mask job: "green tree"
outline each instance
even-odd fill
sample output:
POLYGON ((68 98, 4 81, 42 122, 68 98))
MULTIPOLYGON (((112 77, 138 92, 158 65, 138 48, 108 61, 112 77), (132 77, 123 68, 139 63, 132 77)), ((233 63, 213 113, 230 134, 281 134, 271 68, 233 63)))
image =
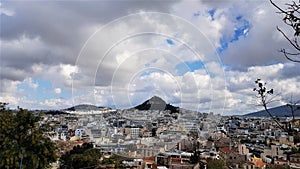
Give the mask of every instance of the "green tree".
POLYGON ((123 155, 112 154, 114 155, 112 155, 108 158, 104 158, 102 162, 100 163, 103 164, 114 164, 116 168, 120 169, 125 168, 123 164, 122 163, 123 160, 127 160, 130 159, 130 158, 122 156, 123 155))
POLYGON ((54 143, 50 139, 44 135, 45 129, 43 126, 38 123, 40 121, 41 117, 33 114, 33 113, 27 110, 22 109, 14 110, 10 110, 6 108, 7 103, 0 103, 0 151, 0 168, 11 169, 9 168, 38 169, 47 167, 51 162, 56 162, 56 147, 54 143))
POLYGON ((212 159, 208 159, 207 162, 207 169, 225 169, 227 168, 226 165, 225 161, 221 159, 217 160, 212 159))
POLYGON ((93 144, 89 143, 85 143, 81 146, 76 146, 70 151, 63 155, 62 156, 60 159, 61 165, 60 163, 60 168, 63 169, 73 169, 86 168, 84 169, 90 168, 94 168, 99 165, 99 159, 101 158, 102 154, 100 150, 98 149, 93 148, 93 144))

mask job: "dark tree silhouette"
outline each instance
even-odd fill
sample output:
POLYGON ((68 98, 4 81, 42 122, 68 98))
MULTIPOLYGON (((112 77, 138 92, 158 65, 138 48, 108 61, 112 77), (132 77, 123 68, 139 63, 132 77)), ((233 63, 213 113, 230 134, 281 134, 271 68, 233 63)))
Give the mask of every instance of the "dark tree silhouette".
POLYGON ((93 144, 91 143, 85 143, 81 146, 76 146, 70 151, 63 155, 62 156, 60 159, 61 164, 60 165, 60 169, 69 169, 90 168, 94 168, 98 166, 99 164, 99 159, 101 158, 102 154, 100 150, 98 149, 93 148, 93 144))
POLYGON ((293 95, 291 95, 291 97, 290 101, 285 105, 290 108, 292 114, 292 118, 293 122, 295 119, 295 115, 296 111, 300 110, 300 106, 297 105, 300 103, 300 100, 296 101, 293 101, 293 95))
POLYGON ((257 84, 257 87, 252 90, 256 92, 257 92, 257 96, 260 100, 261 104, 264 108, 265 110, 272 119, 277 125, 280 129, 284 130, 284 129, 280 123, 277 119, 278 118, 274 117, 267 107, 268 104, 273 101, 274 97, 269 97, 272 96, 274 94, 274 90, 273 89, 269 89, 269 91, 266 87, 266 83, 264 83, 260 80, 262 79, 258 79, 254 82, 257 84))
POLYGON ((288 37, 287 33, 285 33, 282 29, 277 26, 277 30, 283 35, 285 39, 289 42, 293 49, 293 51, 288 51, 284 48, 280 49, 280 52, 289 60, 293 62, 297 62, 300 63, 300 45, 298 44, 298 40, 300 33, 300 4, 293 1, 290 3, 286 3, 286 9, 284 9, 280 7, 275 3, 271 0, 270 0, 271 4, 278 9, 278 13, 283 15, 283 20, 285 24, 292 28, 293 33, 293 37, 288 37))
POLYGON ((46 129, 45 127, 38 123, 41 117, 27 110, 22 109, 14 110, 10 110, 6 108, 7 103, 0 103, 0 157, 0 168, 7 169, 12 168, 35 169, 42 169, 48 167, 50 163, 56 161, 56 147, 54 143, 44 134, 46 129))
POLYGON ((207 169, 225 169, 227 168, 226 163, 225 161, 221 159, 217 160, 212 159, 208 159, 207 162, 207 169))

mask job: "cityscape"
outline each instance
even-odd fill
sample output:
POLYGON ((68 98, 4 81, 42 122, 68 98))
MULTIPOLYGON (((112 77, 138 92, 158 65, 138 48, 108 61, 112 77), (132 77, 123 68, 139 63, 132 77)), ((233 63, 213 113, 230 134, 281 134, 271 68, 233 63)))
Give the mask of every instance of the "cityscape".
POLYGON ((4 1, 0 2, 0 169, 189 169, 300 169, 300 47, 298 40, 300 33, 300 3, 295 1, 268 0, 264 1, 230 0, 173 0, 153 1, 141 0, 43 1, 4 1))
MULTIPOLYGON (((121 162, 125 168, 204 168, 207 164, 207 159, 223 159, 229 167, 234 168, 252 169, 253 168, 266 168, 267 165, 275 165, 288 166, 291 168, 299 168, 300 164, 300 153, 293 153, 294 149, 299 149, 300 143, 300 119, 294 120, 290 118, 281 118, 280 121, 286 130, 280 130, 272 120, 267 116, 263 117, 243 116, 222 116, 213 112, 205 113, 181 109, 175 112, 166 109, 166 103, 160 98, 155 96, 143 103, 151 108, 147 110, 132 109, 124 110, 114 110, 103 108, 100 110, 96 107, 84 105, 75 107, 75 110, 67 110, 65 115, 47 115, 45 121, 47 122, 51 121, 52 125, 56 127, 51 139, 63 141, 74 140, 73 144, 83 144, 82 140, 93 143, 102 152, 110 155, 115 154, 121 154, 128 159, 121 162), (200 161, 194 161, 190 158, 196 154, 200 161)), ((108 164, 103 164, 98 168, 114 168, 114 165, 108 164)))

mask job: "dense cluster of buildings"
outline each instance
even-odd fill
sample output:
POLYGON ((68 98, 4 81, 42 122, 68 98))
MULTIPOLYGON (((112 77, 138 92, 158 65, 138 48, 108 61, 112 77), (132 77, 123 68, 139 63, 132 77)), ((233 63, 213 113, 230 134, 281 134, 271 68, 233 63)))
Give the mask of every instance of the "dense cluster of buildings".
MULTIPOLYGON (((91 142, 108 157, 112 154, 117 154, 128 158, 122 163, 130 168, 206 168, 210 160, 223 160, 228 168, 243 169, 265 169, 278 165, 296 169, 300 167, 300 158, 299 147, 300 145, 299 120, 281 119, 284 129, 279 129, 276 123, 268 118, 232 117, 217 115, 210 113, 200 113, 195 111, 181 110, 177 113, 172 113, 168 111, 152 110, 141 111, 136 109, 124 110, 80 111, 69 111, 68 114, 49 114, 45 116, 44 121, 49 122, 53 130, 47 134, 54 141, 67 144, 81 144, 84 142, 91 142)), ((68 149, 61 149, 62 155, 68 149)), ((102 168, 109 168, 109 166, 102 166, 102 168)))

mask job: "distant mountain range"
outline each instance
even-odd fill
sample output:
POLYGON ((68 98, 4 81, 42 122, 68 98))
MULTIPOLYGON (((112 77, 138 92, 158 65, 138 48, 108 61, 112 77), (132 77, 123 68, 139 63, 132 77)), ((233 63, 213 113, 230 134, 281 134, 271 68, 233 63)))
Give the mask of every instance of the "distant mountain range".
POLYGON ((157 110, 164 111, 168 110, 172 113, 178 113, 179 111, 179 107, 176 107, 170 104, 167 104, 164 100, 157 96, 153 96, 153 97, 148 100, 147 100, 141 104, 134 107, 134 109, 143 110, 157 110))
MULTIPOLYGON (((132 108, 129 108, 129 110, 131 109, 146 110, 150 110, 169 111, 172 113, 178 113, 179 111, 179 107, 176 107, 166 103, 164 100, 157 96, 154 96, 148 100, 144 101, 143 103, 132 108)), ((65 109, 65 111, 97 111, 105 109, 109 109, 111 108, 100 107, 93 105, 85 104, 81 104, 79 105, 78 105, 65 109)))
MULTIPOLYGON (((127 109, 129 110, 133 109, 142 110, 154 110, 165 111, 169 111, 172 113, 179 113, 179 112, 181 108, 168 104, 161 98, 157 96, 154 96, 149 99, 145 101, 141 104, 134 107, 127 109)), ((87 104, 81 104, 62 110, 63 111, 98 111, 112 109, 110 108, 103 107, 87 104)), ((273 116, 280 117, 292 117, 292 115, 290 107, 286 106, 277 106, 279 107, 274 107, 269 109, 269 110, 273 116)), ((251 113, 249 113, 242 116, 249 117, 269 117, 269 115, 265 110, 255 112, 251 113)), ((292 107, 295 111, 295 117, 300 117, 300 105, 297 105, 292 107)), ((57 112, 50 112, 53 113, 59 113, 57 112)))
MULTIPOLYGON (((292 117, 292 115, 290 107, 286 106, 277 106, 279 107, 270 108, 269 110, 273 116, 280 117, 292 117)), ((259 111, 251 113, 244 115, 242 116, 251 117, 269 117, 269 114, 264 110, 260 110, 262 111, 259 111)), ((300 105, 296 105, 298 106, 294 106, 293 109, 296 110, 295 113, 295 117, 300 117, 300 105)))
POLYGON ((73 106, 69 108, 65 109, 65 110, 70 111, 99 111, 105 108, 106 107, 101 107, 93 105, 85 104, 81 104, 79 105, 73 106))

